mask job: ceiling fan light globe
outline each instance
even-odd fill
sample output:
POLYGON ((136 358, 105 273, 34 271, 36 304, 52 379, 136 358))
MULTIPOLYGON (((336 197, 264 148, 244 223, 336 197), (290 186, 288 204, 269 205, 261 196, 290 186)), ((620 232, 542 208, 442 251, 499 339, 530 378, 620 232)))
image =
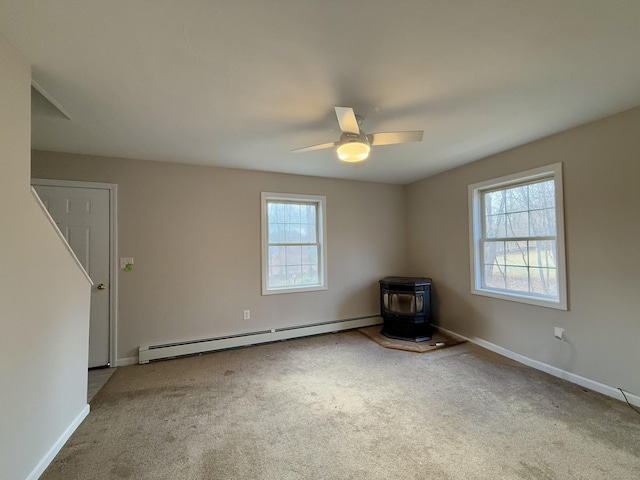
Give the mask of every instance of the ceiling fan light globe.
POLYGON ((353 141, 349 142, 343 143, 337 147, 338 158, 342 161, 352 163, 363 161, 368 158, 370 151, 370 145, 366 143, 357 141, 353 141))

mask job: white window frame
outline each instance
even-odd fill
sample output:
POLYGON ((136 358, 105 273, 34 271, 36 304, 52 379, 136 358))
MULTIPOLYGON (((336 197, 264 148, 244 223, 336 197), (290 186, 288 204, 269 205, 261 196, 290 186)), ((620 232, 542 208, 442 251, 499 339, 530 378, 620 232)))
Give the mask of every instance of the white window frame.
POLYGON ((327 260, 326 221, 326 196, 267 192, 266 192, 261 192, 261 225, 262 247, 262 295, 266 295, 327 290, 327 260), (318 270, 319 284, 310 286, 304 285, 297 287, 268 287, 268 226, 267 205, 269 201, 281 201, 307 203, 315 203, 317 208, 316 225, 317 238, 319 243, 318 256, 318 270))
POLYGON ((472 294, 563 310, 568 310, 566 279, 566 268, 562 169, 561 162, 473 184, 468 186, 470 242, 471 286, 472 294), (558 296, 557 300, 535 294, 483 287, 482 283, 483 275, 481 243, 483 233, 484 215, 481 196, 485 191, 506 188, 542 179, 553 179, 555 186, 556 241, 558 296))

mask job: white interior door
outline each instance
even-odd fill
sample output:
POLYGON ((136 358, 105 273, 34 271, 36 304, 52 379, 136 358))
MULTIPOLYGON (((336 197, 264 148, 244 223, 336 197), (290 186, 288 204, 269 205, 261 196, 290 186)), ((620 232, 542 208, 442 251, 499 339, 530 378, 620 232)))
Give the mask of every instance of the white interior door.
POLYGON ((89 368, 109 365, 110 338, 110 191, 107 189, 38 185, 34 183, 35 189, 72 249, 94 283, 91 296, 89 347, 89 368))

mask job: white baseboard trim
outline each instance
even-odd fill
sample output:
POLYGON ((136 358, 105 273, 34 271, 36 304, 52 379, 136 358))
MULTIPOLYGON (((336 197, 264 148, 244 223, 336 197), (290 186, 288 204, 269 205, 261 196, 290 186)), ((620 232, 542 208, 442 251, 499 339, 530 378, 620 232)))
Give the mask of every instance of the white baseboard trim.
POLYGON ((81 411, 49 450, 32 471, 26 478, 26 480, 37 480, 43 473, 53 460, 58 453, 74 432, 87 416, 90 412, 90 408, 89 404, 86 404, 81 411))
POLYGON ((139 357, 136 356, 132 357, 128 357, 120 358, 116 360, 116 367, 125 366, 136 364, 138 363, 138 358, 139 357))
POLYGON ((150 361, 177 357, 253 345, 340 331, 371 326, 382 323, 379 313, 359 317, 298 326, 280 328, 221 337, 155 345, 144 345, 139 347, 139 364, 146 364, 150 361))
MULTIPOLYGON (((533 359, 529 358, 477 337, 467 337, 438 326, 436 326, 437 329, 446 334, 463 339, 528 366, 565 380, 613 398, 626 402, 624 397, 619 389, 561 369, 533 359)), ((640 396, 630 393, 624 392, 630 404, 640 407, 640 396)))

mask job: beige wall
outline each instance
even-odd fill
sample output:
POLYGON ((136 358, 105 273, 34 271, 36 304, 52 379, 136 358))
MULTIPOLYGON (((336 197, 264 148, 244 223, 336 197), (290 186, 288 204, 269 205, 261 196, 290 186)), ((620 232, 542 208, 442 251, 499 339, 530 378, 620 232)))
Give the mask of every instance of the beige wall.
POLYGON ((636 395, 640 394, 640 356, 638 346, 640 334, 640 188, 640 109, 635 109, 567 131, 407 186, 409 261, 410 273, 433 276, 437 303, 437 320, 443 327, 470 337, 480 338, 522 355, 613 387, 620 387, 636 395), (568 272, 569 312, 470 295, 469 234, 467 188, 469 184, 555 162, 563 162, 567 264, 568 272), (554 325, 566 328, 566 343, 553 339, 554 325))
POLYGON ((8 479, 23 479, 41 472, 38 468, 52 447, 61 447, 65 431, 86 412, 89 309, 89 284, 30 191, 30 66, 4 37, 0 36, 0 220, 2 227, 0 242, 0 477, 8 479))
POLYGON ((119 256, 134 257, 133 272, 119 272, 118 359, 134 357, 142 344, 203 338, 342 319, 379 313, 377 280, 384 276, 404 273, 404 189, 398 186, 259 172, 154 162, 83 156, 35 151, 33 155, 32 173, 34 177, 118 183, 119 209, 119 256), (327 195, 328 291, 261 296, 260 195, 262 191, 327 195), (243 320, 243 309, 251 309, 251 320, 243 320))

